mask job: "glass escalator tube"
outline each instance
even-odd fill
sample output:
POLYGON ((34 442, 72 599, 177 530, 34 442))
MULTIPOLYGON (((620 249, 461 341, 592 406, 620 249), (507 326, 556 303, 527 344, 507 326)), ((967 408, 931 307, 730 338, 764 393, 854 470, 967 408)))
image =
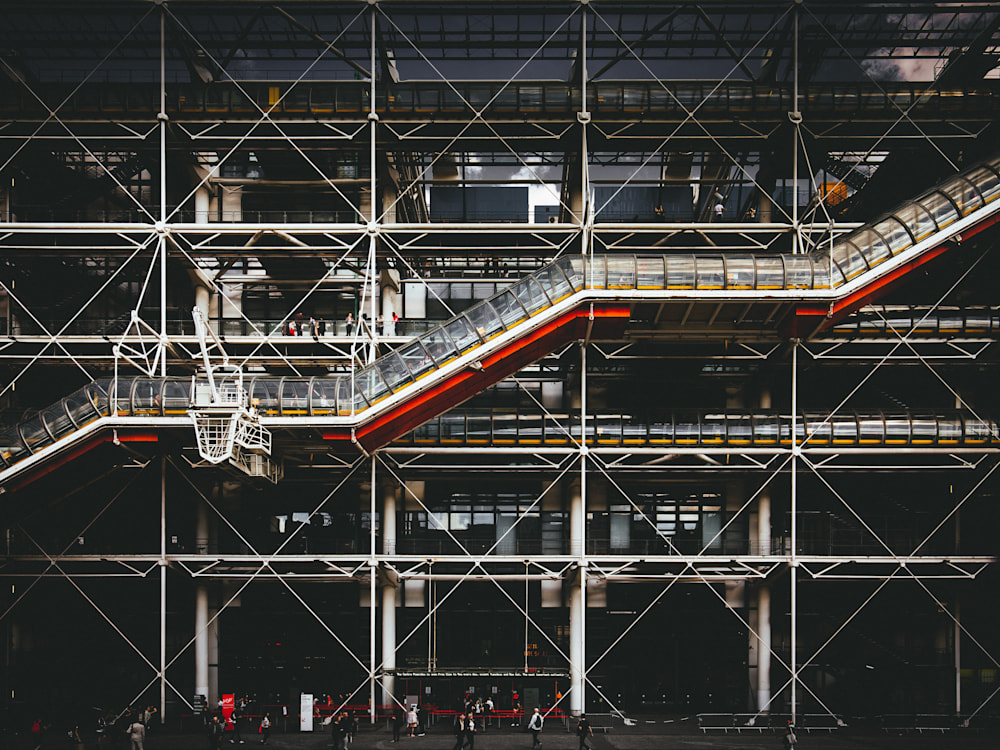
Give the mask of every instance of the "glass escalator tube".
POLYGON ((489 301, 499 316, 505 328, 509 330, 530 317, 531 312, 524 307, 522 303, 511 289, 507 289, 498 294, 489 301))
POLYGON ((23 443, 31 453, 35 453, 53 442, 53 439, 46 429, 42 421, 41 414, 36 414, 35 416, 21 423, 18 427, 23 443))
POLYGON ((405 362, 397 351, 388 353, 376 360, 374 364, 378 369, 383 379, 393 393, 414 381, 405 362))
POLYGON ((607 281, 605 289, 634 289, 636 285, 636 256, 620 256, 614 255, 606 257, 607 269, 607 281))
POLYGON ((465 316, 471 324, 481 342, 485 343, 505 330, 499 316, 487 300, 470 308, 465 312, 465 316))
POLYGON ((26 445, 24 444, 17 426, 16 425, 0 432, 0 458, 5 466, 11 466, 30 454, 26 445))
POLYGON ((756 281, 755 276, 755 266, 753 256, 733 256, 724 258, 725 268, 725 284, 727 289, 740 289, 751 290, 755 288, 756 281))
POLYGON ((162 413, 167 416, 183 415, 190 408, 192 401, 192 382, 190 378, 170 378, 164 381, 162 392, 162 413))
POLYGON ((54 440, 58 440, 76 429, 66 410, 66 405, 65 398, 53 405, 48 407, 41 412, 41 416, 42 422, 48 432, 54 440))
POLYGON ((933 217, 919 202, 912 202, 897 209, 892 215, 907 227, 915 243, 919 243, 936 232, 938 228, 933 217))
POLYGON ((386 398, 393 392, 383 378, 378 366, 379 360, 357 371, 353 377, 364 399, 369 405, 373 405, 386 398))
POLYGON ((280 413, 284 416, 308 416, 310 408, 309 394, 311 389, 309 378, 287 377, 282 379, 279 399, 280 413))
POLYGON ((960 217, 966 216, 985 205, 982 195, 970 181, 962 177, 956 177, 939 187, 941 193, 947 196, 955 205, 960 217))
POLYGON ((251 381, 249 392, 251 403, 255 403, 259 413, 263 415, 276 416, 280 414, 280 403, 281 379, 272 377, 256 377, 251 381))
POLYGON ((435 369, 435 362, 433 358, 424 346, 419 338, 397 349, 400 357, 408 369, 415 382, 435 369))
POLYGON ((637 265, 637 275, 636 284, 638 289, 659 290, 665 287, 665 256, 641 256, 636 259, 637 265))
POLYGON ((535 274, 536 279, 548 295, 554 305, 569 296, 575 291, 572 284, 559 264, 555 263, 543 268, 535 274))
POLYGON ((535 278, 529 276, 513 284, 509 289, 520 302, 530 317, 551 305, 549 298, 535 278))

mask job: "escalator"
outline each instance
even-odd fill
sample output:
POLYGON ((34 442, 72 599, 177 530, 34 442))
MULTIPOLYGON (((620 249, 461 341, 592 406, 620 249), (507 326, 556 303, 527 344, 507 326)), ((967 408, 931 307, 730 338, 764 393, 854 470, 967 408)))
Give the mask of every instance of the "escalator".
MULTIPOLYGON (((1000 158, 959 174, 874 221, 836 240, 828 250, 804 254, 731 254, 702 252, 690 254, 565 256, 348 376, 306 379, 295 386, 301 407, 271 418, 274 424, 320 428, 328 440, 356 443, 369 452, 387 444, 573 340, 623 338, 633 304, 649 301, 688 305, 717 305, 727 302, 768 306, 768 318, 782 336, 806 338, 836 323, 883 293, 907 274, 1000 220, 1000 158)), ((1 482, 63 450, 103 426, 147 427, 189 420, 184 411, 191 406, 194 385, 177 397, 175 417, 166 413, 167 380, 145 390, 163 393, 147 410, 135 409, 134 393, 123 394, 121 384, 93 384, 82 390, 93 405, 77 420, 73 405, 55 405, 0 435, 1 482)), ((254 380, 248 396, 261 405, 269 394, 254 391, 264 378, 254 380)), ((65 401, 82 399, 79 391, 65 401)))

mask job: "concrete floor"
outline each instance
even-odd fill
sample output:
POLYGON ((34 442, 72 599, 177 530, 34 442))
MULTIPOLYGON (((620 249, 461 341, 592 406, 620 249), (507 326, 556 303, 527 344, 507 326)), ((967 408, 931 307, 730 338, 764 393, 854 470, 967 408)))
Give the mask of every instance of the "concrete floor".
MULTIPOLYGON (((694 750, 712 748, 735 750, 782 747, 780 734, 772 732, 727 734, 715 731, 705 734, 689 721, 670 724, 617 728, 606 734, 599 733, 593 741, 593 750, 694 750)), ((799 733, 799 750, 997 750, 1000 746, 1000 732, 979 730, 953 730, 948 732, 888 734, 876 729, 856 729, 849 727, 832 732, 799 733)), ((446 726, 431 727, 425 736, 401 739, 399 743, 393 743, 391 732, 382 725, 375 728, 363 726, 350 750, 452 750, 455 739, 446 726)), ((271 733, 267 747, 279 750, 331 750, 331 738, 327 732, 301 733, 282 733, 280 729, 271 733)), ((147 738, 144 750, 208 750, 207 737, 197 733, 154 733, 147 738)), ((531 735, 511 728, 477 735, 476 750, 531 750, 531 735)), ((543 733, 543 750, 578 750, 577 739, 559 726, 552 726, 543 733)), ((0 738, 0 747, 4 750, 32 750, 29 736, 0 738)), ((54 735, 47 738, 44 747, 62 750, 74 750, 64 737, 54 735)), ((260 747, 258 735, 246 732, 244 748, 260 747)), ((223 749, 240 747, 225 741, 223 749)), ((87 742, 87 750, 96 749, 96 744, 87 742)), ((126 742, 118 750, 127 750, 126 742)))

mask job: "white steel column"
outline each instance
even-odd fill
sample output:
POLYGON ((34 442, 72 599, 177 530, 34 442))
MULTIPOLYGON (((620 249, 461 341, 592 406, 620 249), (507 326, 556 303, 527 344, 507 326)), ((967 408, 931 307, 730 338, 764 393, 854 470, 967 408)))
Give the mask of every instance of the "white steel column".
MULTIPOLYGON (((394 676, 391 672, 396 667, 396 587, 389 578, 388 571, 383 571, 381 605, 382 629, 382 705, 392 705, 395 692, 394 676)), ((385 481, 382 486, 382 511, 381 520, 382 552, 384 556, 396 555, 396 489, 393 483, 385 481)))
POLYGON ((757 589, 757 630, 759 637, 757 647, 757 711, 764 713, 769 713, 771 699, 770 676, 771 646, 772 645, 770 615, 771 600, 769 584, 765 580, 757 589))
POLYGON ((960 717, 962 710, 961 679, 961 637, 962 633, 961 624, 960 595, 957 591, 955 594, 954 609, 953 637, 954 643, 954 667, 955 689, 955 715, 960 717))
POLYGON ((792 247, 792 253, 800 253, 800 243, 799 212, 797 186, 798 182, 798 156, 800 132, 802 117, 799 107, 799 7, 801 0, 797 0, 793 13, 794 26, 793 35, 793 111, 788 114, 793 126, 792 133, 793 146, 792 163, 792 222, 793 226, 792 247))
MULTIPOLYGON (((208 701, 209 695, 209 672, 208 665, 209 661, 208 640, 208 592, 206 584, 198 582, 196 586, 195 595, 195 642, 194 646, 195 658, 195 686, 194 691, 196 695, 203 695, 208 701)), ((196 519, 195 548, 198 555, 207 553, 208 527, 207 510, 203 503, 198 506, 196 519)))
POLYGON ((160 369, 160 377, 166 377, 167 294, 167 245, 165 231, 165 224, 167 215, 166 134, 167 117, 165 103, 165 9, 161 7, 160 12, 160 99, 158 116, 160 144, 160 211, 158 225, 158 248, 160 255, 160 330, 161 341, 159 345, 160 369))
POLYGON ((160 574, 160 631, 159 654, 160 687, 159 706, 159 721, 161 726, 165 723, 166 713, 166 678, 165 673, 167 664, 166 653, 167 623, 167 583, 166 576, 167 572, 166 549, 166 456, 163 455, 160 462, 161 478, 160 517, 160 558, 159 562, 160 574))
MULTIPOLYGON (((757 631, 758 641, 756 646, 757 662, 757 711, 768 713, 770 707, 771 695, 770 684, 771 642, 772 644, 770 614, 771 601, 770 592, 770 583, 765 579, 757 586, 757 631)), ((771 555, 771 500, 769 492, 762 492, 758 499, 757 527, 756 533, 757 555, 771 555)))
POLYGON ((789 563, 790 593, 790 638, 791 702, 790 711, 792 723, 796 724, 797 698, 797 662, 796 658, 797 642, 797 481, 797 458, 802 450, 797 435, 797 352, 800 341, 796 338, 793 342, 792 357, 791 415, 791 432, 792 454, 790 462, 791 496, 790 531, 790 559, 789 563))
POLYGON ((369 603, 370 625, 369 640, 369 706, 370 722, 374 725, 376 718, 376 708, 375 704, 376 682, 375 678, 376 666, 376 581, 378 572, 375 541, 376 535, 376 459, 373 454, 370 461, 371 466, 370 481, 370 553, 369 564, 370 578, 369 603))
POLYGON ((586 466, 587 454, 586 431, 587 410, 586 397, 587 388, 586 369, 586 342, 580 345, 581 357, 580 393, 581 403, 580 478, 570 484, 570 553, 577 558, 577 580, 569 583, 570 670, 569 713, 577 715, 585 711, 585 696, 586 590, 587 580, 585 532, 586 524, 586 466))

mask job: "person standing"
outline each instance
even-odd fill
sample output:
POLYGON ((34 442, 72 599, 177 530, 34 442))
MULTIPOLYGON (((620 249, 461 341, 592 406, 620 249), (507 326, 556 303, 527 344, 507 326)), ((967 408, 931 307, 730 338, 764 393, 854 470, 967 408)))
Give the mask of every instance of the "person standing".
POLYGON ((483 730, 485 734, 492 721, 495 708, 495 705, 491 696, 488 696, 485 703, 483 730))
POLYGON ((587 740, 588 736, 593 738, 593 731, 591 726, 585 715, 581 714, 576 731, 579 743, 578 750, 588 750, 587 740))
POLYGON ((533 713, 528 723, 528 727, 532 734, 532 748, 541 747, 542 744, 539 737, 544 725, 544 718, 538 707, 535 707, 533 713))

